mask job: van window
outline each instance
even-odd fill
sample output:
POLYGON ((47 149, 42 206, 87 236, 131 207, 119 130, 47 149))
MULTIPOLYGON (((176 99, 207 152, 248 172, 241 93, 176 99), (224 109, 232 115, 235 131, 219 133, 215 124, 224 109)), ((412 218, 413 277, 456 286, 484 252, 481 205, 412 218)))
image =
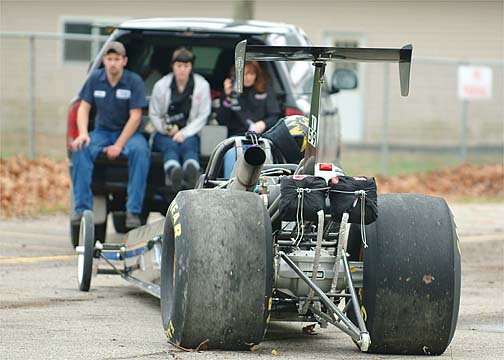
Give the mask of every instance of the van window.
POLYGON ((212 47, 193 47, 192 50, 193 54, 195 57, 195 64, 194 68, 195 72, 200 73, 204 73, 208 74, 212 72, 215 67, 218 57, 222 50, 223 49, 212 47))

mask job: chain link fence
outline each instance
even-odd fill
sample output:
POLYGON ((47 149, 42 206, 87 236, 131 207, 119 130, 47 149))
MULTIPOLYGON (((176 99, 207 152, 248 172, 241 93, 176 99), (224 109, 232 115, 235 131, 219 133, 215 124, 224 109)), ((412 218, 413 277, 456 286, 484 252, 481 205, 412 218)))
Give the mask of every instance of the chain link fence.
MULTIPOLYGON (((368 64, 363 92, 363 132, 362 141, 344 145, 344 151, 369 151, 380 155, 382 164, 382 172, 387 173, 387 162, 391 152, 410 151, 429 153, 448 153, 461 161, 471 161, 476 153, 489 154, 490 161, 502 161, 504 107, 503 102, 503 60, 419 58, 414 56, 411 73, 410 94, 407 98, 400 97, 398 73, 395 65, 368 64), (489 67, 493 73, 492 98, 485 100, 464 102, 457 97, 457 70, 459 66, 468 64, 489 67)), ((57 159, 65 158, 67 112, 70 101, 77 94, 85 79, 90 62, 106 37, 101 35, 74 35, 51 33, 14 33, 2 32, 0 36, 0 114, 1 124, 0 149, 2 157, 20 155, 31 157, 48 156, 57 159)))
POLYGON ((84 81, 91 60, 96 54, 107 37, 99 35, 77 35, 58 33, 25 33, 3 32, 0 36, 0 113, 1 125, 0 149, 2 157, 18 155, 31 157, 47 156, 59 159, 64 158, 66 146, 66 124, 68 107, 71 100, 78 92, 84 81))
POLYGON ((381 173, 385 175, 389 173, 389 159, 395 155, 396 158, 413 157, 423 154, 428 159, 436 156, 443 157, 442 166, 453 166, 457 164, 469 162, 494 162, 503 163, 504 123, 503 87, 504 73, 504 62, 500 60, 454 59, 418 57, 413 56, 411 72, 410 92, 408 97, 401 97, 397 67, 392 64, 373 65, 368 74, 369 78, 366 84, 365 129, 363 143, 347 144, 347 149, 355 151, 367 151, 380 155, 381 173), (492 75, 490 90, 491 96, 479 99, 459 99, 459 67, 468 65, 488 69, 492 75))

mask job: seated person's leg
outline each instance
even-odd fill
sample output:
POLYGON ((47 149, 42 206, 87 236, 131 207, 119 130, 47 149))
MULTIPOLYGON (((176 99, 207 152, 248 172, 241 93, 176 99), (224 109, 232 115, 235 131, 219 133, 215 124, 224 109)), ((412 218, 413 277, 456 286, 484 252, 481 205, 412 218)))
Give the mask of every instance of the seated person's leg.
POLYGON ((199 136, 195 135, 187 138, 184 141, 181 145, 181 155, 183 162, 184 179, 186 183, 187 188, 191 189, 194 188, 199 177, 200 171, 199 157, 200 143, 199 136))
POLYGON ((163 165, 166 176, 165 177, 165 185, 173 187, 174 191, 178 191, 182 188, 183 172, 179 160, 179 144, 173 141, 171 137, 157 133, 156 133, 153 140, 153 150, 160 151, 163 153, 163 165))
POLYGON ((148 144, 144 136, 139 133, 135 133, 127 142, 122 152, 126 156, 128 157, 128 184, 127 193, 128 195, 126 207, 127 212, 126 223, 126 227, 130 228, 137 227, 141 225, 139 216, 142 211, 143 203, 145 195, 147 181, 150 165, 150 152, 148 144))
POLYGON ((114 138, 113 133, 101 130, 94 130, 89 135, 91 140, 89 146, 83 145, 82 150, 72 152, 72 181, 75 218, 71 220, 79 223, 83 210, 93 210, 93 196, 91 188, 91 184, 94 166, 94 161, 98 155, 103 151, 103 148, 114 143, 114 138))

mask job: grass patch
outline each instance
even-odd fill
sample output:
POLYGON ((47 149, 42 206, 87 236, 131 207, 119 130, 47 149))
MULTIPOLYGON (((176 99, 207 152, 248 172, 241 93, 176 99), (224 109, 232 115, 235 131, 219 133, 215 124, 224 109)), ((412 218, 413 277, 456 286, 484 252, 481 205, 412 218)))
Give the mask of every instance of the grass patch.
POLYGON ((444 196, 448 203, 452 203, 473 204, 504 204, 504 197, 500 196, 493 197, 485 196, 479 196, 457 195, 459 196, 451 195, 447 195, 449 196, 444 196))
MULTIPOLYGON (((431 153, 409 152, 390 152, 387 163, 387 176, 392 176, 418 173, 422 174, 441 169, 452 169, 462 164, 460 157, 456 155, 448 153, 431 153)), ((368 176, 385 175, 383 169, 383 159, 380 152, 352 150, 342 148, 341 166, 347 175, 364 175, 368 176)), ((497 153, 492 153, 474 152, 469 154, 466 163, 477 164, 503 164, 503 154, 497 153)))

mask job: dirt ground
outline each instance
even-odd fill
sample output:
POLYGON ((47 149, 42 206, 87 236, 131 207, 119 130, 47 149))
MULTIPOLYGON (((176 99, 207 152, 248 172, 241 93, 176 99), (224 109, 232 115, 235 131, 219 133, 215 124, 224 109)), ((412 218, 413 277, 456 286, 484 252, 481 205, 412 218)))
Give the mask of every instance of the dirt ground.
MULTIPOLYGON (((44 157, 32 160, 20 156, 6 159, 0 159, 0 217, 33 216, 50 213, 66 212, 69 205, 70 180, 67 161, 55 161, 44 157)), ((465 164, 452 169, 446 169, 424 174, 417 174, 387 177, 377 177, 378 193, 417 193, 437 195, 448 197, 477 197, 491 199, 504 199, 504 167, 500 164, 487 164, 483 165, 465 164)))

